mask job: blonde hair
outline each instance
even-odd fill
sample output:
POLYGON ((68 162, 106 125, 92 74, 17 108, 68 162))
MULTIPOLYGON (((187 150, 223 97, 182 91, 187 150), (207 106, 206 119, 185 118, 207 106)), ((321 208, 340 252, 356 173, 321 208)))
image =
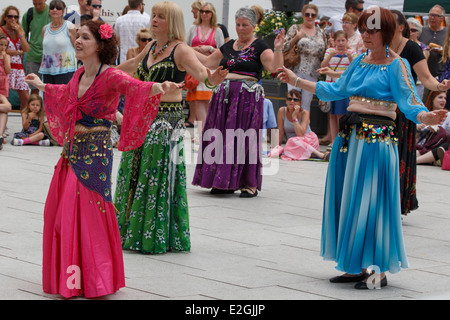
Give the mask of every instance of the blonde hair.
POLYGON ((261 22, 264 18, 264 10, 260 5, 256 4, 254 5, 252 5, 251 8, 252 9, 254 10, 257 16, 257 24, 260 24, 261 22))
POLYGON ((441 62, 444 63, 450 58, 450 27, 448 27, 447 30, 443 47, 443 50, 441 62))
MULTIPOLYGON (((156 12, 163 13, 169 28, 168 33, 169 39, 174 40, 178 40, 186 43, 186 34, 184 24, 184 16, 182 11, 180 7, 176 4, 172 2, 168 1, 164 1, 156 4, 152 7, 152 15, 156 12)), ((152 38, 156 37, 151 33, 152 38)))
POLYGON ((317 15, 319 14, 319 10, 317 6, 313 4, 307 4, 303 6, 302 11, 302 16, 304 16, 307 9, 313 9, 317 15))
MULTIPOLYGON (((199 10, 207 5, 212 13, 211 16, 211 20, 210 25, 212 28, 216 28, 217 26, 217 16, 215 8, 213 4, 208 2, 206 2, 199 10)), ((200 11, 197 15, 196 21, 194 22, 196 25, 200 25, 202 22, 200 11)))
POLYGON ((40 101, 41 107, 38 115, 41 120, 45 115, 44 107, 43 104, 43 100, 41 96, 37 94, 30 94, 26 105, 24 109, 22 109, 21 113, 23 114, 27 114, 31 112, 29 105, 32 101, 36 101, 36 100, 40 101))
POLYGON ((147 34, 150 36, 151 34, 149 29, 147 28, 140 28, 137 33, 135 39, 137 44, 139 45, 139 42, 142 35, 147 34))
POLYGON ((191 5, 191 8, 194 9, 200 10, 205 4, 205 1, 203 0, 196 0, 198 1, 194 1, 191 5))
POLYGON ((343 17, 342 19, 343 23, 345 21, 349 21, 353 24, 355 25, 355 30, 357 30, 358 16, 356 14, 352 13, 346 13, 343 17))

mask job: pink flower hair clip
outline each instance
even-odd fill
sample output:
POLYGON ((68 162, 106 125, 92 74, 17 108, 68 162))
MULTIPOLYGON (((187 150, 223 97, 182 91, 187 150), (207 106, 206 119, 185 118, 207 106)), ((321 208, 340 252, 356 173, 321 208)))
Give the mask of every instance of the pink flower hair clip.
POLYGON ((111 38, 113 33, 113 29, 109 24, 105 23, 101 25, 99 29, 99 32, 101 36, 101 39, 107 39, 111 38))

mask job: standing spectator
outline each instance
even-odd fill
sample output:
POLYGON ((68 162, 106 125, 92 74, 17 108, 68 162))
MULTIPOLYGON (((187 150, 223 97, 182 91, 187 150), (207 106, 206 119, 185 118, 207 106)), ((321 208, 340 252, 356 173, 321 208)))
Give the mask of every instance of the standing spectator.
MULTIPOLYGON (((319 74, 315 71, 320 68, 320 66, 327 48, 327 41, 325 33, 320 27, 315 25, 315 21, 318 15, 318 6, 311 4, 306 4, 302 10, 302 14, 304 21, 302 25, 294 25, 290 27, 286 35, 283 51, 286 51, 294 45, 298 46, 300 53, 300 60, 298 65, 293 68, 293 71, 302 78, 317 82, 319 74)), ((301 107, 310 112, 310 106, 313 96, 312 92, 302 91, 302 103, 301 107)), ((288 91, 293 88, 289 83, 288 85, 288 91)))
POLYGON ((49 6, 50 10, 50 14, 52 21, 43 28, 43 57, 41 66, 39 71, 43 76, 44 83, 59 84, 67 84, 70 80, 76 70, 77 64, 74 45, 76 38, 76 29, 75 25, 68 21, 63 19, 63 12, 66 7, 64 2, 60 0, 52 0, 49 6))
MULTIPOLYGON (((448 29, 446 34, 445 41, 443 47, 442 60, 441 60, 444 65, 444 71, 440 77, 440 81, 446 80, 450 80, 450 28, 446 28, 448 29)), ((446 108, 448 110, 450 110, 450 97, 448 92, 447 91, 446 108)))
MULTIPOLYGON (((357 56, 355 50, 347 48, 348 40, 347 35, 344 31, 340 30, 333 34, 333 38, 335 47, 328 48, 325 53, 324 58, 321 64, 322 68, 328 67, 332 70, 341 74, 343 73, 353 60, 357 56)), ((323 138, 332 142, 328 146, 328 150, 330 150, 338 133, 339 119, 347 113, 347 108, 349 104, 349 98, 329 102, 331 106, 329 113, 329 129, 327 135, 323 138)), ((326 82, 335 82, 336 78, 330 75, 326 75, 326 82)))
MULTIPOLYGON (((429 47, 430 53, 428 59, 428 67, 433 77, 440 77, 444 70, 444 63, 441 62, 442 56, 442 48, 434 48, 430 47, 430 43, 433 43, 442 46, 444 45, 445 37, 447 30, 442 24, 444 20, 445 9, 439 5, 435 5, 430 9, 429 14, 429 27, 423 27, 419 40, 429 47)), ((425 102, 430 90, 424 89, 423 99, 425 102)))
POLYGON ((72 22, 78 29, 80 26, 81 16, 90 14, 90 1, 88 0, 78 0, 79 8, 79 10, 68 13, 64 16, 64 19, 69 21, 72 22))
MULTIPOLYGON (((45 25, 49 23, 51 19, 49 15, 49 8, 45 0, 33 0, 34 7, 29 8, 26 14, 23 15, 22 20, 22 25, 29 44, 29 50, 27 53, 26 58, 25 73, 28 74, 32 73, 36 74, 40 77, 39 70, 42 59, 42 30, 45 25)), ((31 85, 28 85, 32 94, 38 94, 39 90, 31 85)))
POLYGON ((129 49, 135 46, 135 38, 137 33, 139 29, 144 28, 150 28, 150 19, 142 14, 141 11, 145 5, 142 0, 128 0, 128 4, 130 8, 128 12, 124 15, 118 18, 117 19, 114 26, 114 31, 117 38, 119 42, 119 63, 124 63, 127 59, 127 53, 129 49))
POLYGON ((29 50, 29 46, 23 29, 19 22, 19 10, 13 6, 8 6, 4 11, 0 19, 0 34, 5 34, 9 42, 7 52, 11 57, 11 69, 8 76, 10 89, 11 89, 17 92, 21 103, 20 109, 22 110, 26 107, 29 95, 28 91, 29 87, 25 80, 25 74, 23 66, 23 54, 29 50))
MULTIPOLYGON (((337 15, 330 18, 325 29, 326 33, 330 34, 331 38, 335 32, 341 30, 343 30, 343 20, 342 20, 344 15, 337 15)), ((363 8, 364 1, 362 0, 346 0, 345 5, 345 10, 346 10, 345 14, 352 13, 359 17, 364 9, 363 8)))
POLYGON ((415 42, 420 46, 424 53, 425 57, 428 57, 428 53, 429 54, 427 45, 426 45, 418 39, 422 33, 423 27, 419 20, 415 19, 417 18, 409 17, 411 18, 406 19, 410 29, 410 34, 409 39, 415 42))
POLYGON ((347 47, 353 49, 359 56, 364 50, 365 52, 364 44, 362 40, 361 35, 357 32, 357 28, 358 16, 353 13, 349 13, 344 15, 342 19, 343 23, 342 28, 343 26, 343 31, 347 34, 348 42, 347 47))
MULTIPOLYGON (((215 7, 210 3, 205 3, 198 12, 197 19, 188 31, 187 38, 187 44, 202 54, 208 56, 214 52, 215 48, 220 48, 224 43, 224 37, 222 31, 217 25, 217 17, 215 7)), ((186 97, 190 107, 189 118, 186 123, 188 125, 193 124, 196 120, 198 123, 198 131, 200 136, 207 115, 209 103, 212 95, 212 90, 207 88, 204 82, 200 82, 195 91, 188 91, 186 97)))
POLYGON ((85 14, 81 15, 80 19, 80 23, 91 20, 95 21, 98 20, 102 21, 101 17, 101 9, 102 7, 101 0, 87 0, 87 4, 89 7, 89 11, 85 14))
POLYGON ((0 94, 5 96, 6 97, 10 96, 9 95, 9 83, 8 74, 10 73, 11 69, 10 57, 7 53, 6 51, 9 45, 9 42, 6 35, 4 34, 0 34, 0 94))

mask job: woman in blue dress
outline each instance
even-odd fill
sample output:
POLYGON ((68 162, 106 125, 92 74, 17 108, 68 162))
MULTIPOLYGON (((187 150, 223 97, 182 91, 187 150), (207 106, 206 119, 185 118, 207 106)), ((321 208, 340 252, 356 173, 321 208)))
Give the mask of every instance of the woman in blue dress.
POLYGON ((446 112, 428 112, 418 96, 412 78, 409 64, 388 47, 396 26, 395 18, 387 9, 371 7, 362 14, 358 22, 358 27, 368 52, 357 57, 335 83, 318 82, 314 83, 300 78, 286 68, 280 70, 279 78, 283 81, 316 94, 321 101, 332 101, 349 98, 348 114, 342 118, 338 136, 333 144, 326 181, 324 201, 321 246, 321 256, 326 260, 331 260, 337 263, 336 269, 346 273, 329 280, 334 283, 356 282, 355 289, 377 288, 387 285, 386 271, 395 273, 408 266, 402 233, 399 182, 399 166, 395 122, 397 104, 407 118, 417 123, 440 124, 445 120, 446 112))

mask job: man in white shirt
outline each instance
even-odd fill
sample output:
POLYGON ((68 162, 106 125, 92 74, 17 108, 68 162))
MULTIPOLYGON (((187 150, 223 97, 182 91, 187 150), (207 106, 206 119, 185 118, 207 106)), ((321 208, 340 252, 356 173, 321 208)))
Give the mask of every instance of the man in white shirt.
POLYGON ((119 62, 122 63, 126 61, 127 53, 128 49, 137 46, 135 41, 137 32, 140 28, 150 28, 150 19, 148 15, 143 15, 142 13, 144 5, 143 0, 128 0, 128 4, 130 9, 126 14, 118 18, 117 19, 114 26, 114 30, 115 34, 119 41, 119 45, 120 49, 119 54, 120 58, 119 62))

